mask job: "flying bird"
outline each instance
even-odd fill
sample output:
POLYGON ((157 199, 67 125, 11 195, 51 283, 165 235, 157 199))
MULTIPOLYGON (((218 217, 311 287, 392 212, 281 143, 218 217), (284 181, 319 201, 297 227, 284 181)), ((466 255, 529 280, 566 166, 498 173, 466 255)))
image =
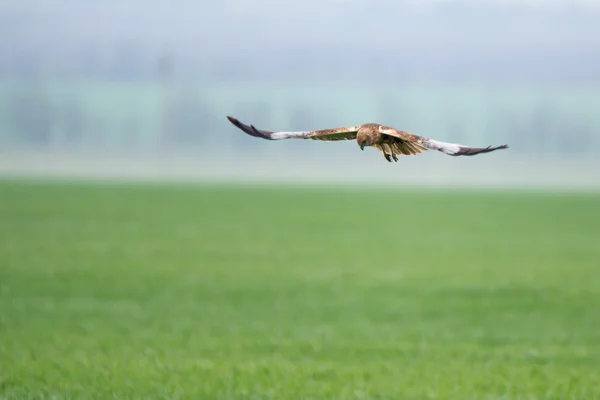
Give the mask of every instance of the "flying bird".
POLYGON ((508 148, 508 145, 493 147, 478 148, 440 141, 415 135, 411 133, 375 123, 367 123, 360 125, 309 131, 270 131, 257 129, 252 125, 246 125, 234 117, 228 116, 228 120, 234 125, 249 135, 267 140, 296 139, 305 139, 329 141, 356 140, 362 151, 366 147, 373 147, 381 151, 387 161, 398 161, 398 156, 405 155, 417 155, 424 151, 431 150, 436 150, 452 156, 471 156, 508 148))

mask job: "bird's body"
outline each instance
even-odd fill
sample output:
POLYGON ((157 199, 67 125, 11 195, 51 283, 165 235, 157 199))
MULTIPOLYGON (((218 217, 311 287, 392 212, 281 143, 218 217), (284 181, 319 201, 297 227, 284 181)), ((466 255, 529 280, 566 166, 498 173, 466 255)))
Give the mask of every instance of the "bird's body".
MULTIPOLYGON (((415 155, 419 154, 423 151, 427 151, 427 148, 423 146, 416 141, 411 141, 403 140, 399 137, 382 133, 381 129, 392 129, 373 123, 368 123, 360 126, 358 130, 356 140, 362 150, 366 147, 374 147, 382 152, 387 161, 398 161, 397 155, 415 155)), ((409 135, 406 131, 402 133, 409 135)))
POLYGON ((355 139, 362 150, 366 147, 373 147, 381 151, 387 161, 398 161, 398 156, 405 155, 416 155, 428 150, 437 150, 446 154, 454 156, 468 155, 468 156, 495 151, 495 150, 508 148, 507 145, 495 147, 478 148, 443 142, 423 137, 375 123, 367 123, 360 125, 329 129, 310 131, 303 131, 287 132, 283 131, 275 132, 256 129, 253 125, 247 125, 242 123, 234 117, 228 116, 230 122, 249 135, 269 140, 292 139, 290 138, 332 141, 347 140, 355 139))

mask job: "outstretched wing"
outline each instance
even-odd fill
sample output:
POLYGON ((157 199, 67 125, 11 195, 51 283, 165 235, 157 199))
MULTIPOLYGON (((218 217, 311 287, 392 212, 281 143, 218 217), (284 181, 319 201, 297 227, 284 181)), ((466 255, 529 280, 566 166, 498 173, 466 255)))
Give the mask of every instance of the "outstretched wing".
POLYGON ((416 144, 425 148, 433 150, 437 150, 443 153, 454 156, 471 156, 483 153, 491 152, 496 150, 508 148, 508 145, 504 145, 495 147, 489 146, 485 148, 479 148, 444 142, 412 134, 404 131, 382 126, 380 126, 379 130, 382 134, 401 139, 404 141, 416 144))
POLYGON ((259 130, 252 125, 246 125, 235 118, 231 116, 227 116, 228 120, 235 126, 249 135, 269 140, 276 140, 296 138, 299 139, 325 140, 329 141, 350 140, 355 139, 359 128, 359 126, 351 126, 338 128, 309 131, 296 131, 292 132, 259 130))

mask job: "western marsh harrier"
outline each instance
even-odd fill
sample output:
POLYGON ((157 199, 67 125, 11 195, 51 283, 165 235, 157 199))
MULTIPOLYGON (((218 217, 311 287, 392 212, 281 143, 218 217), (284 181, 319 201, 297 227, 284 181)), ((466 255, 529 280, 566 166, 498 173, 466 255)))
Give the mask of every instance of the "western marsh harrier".
POLYGON ((486 153, 501 149, 507 149, 508 145, 494 147, 478 148, 443 142, 415 135, 404 131, 374 123, 328 129, 309 131, 296 131, 292 132, 259 130, 252 125, 247 125, 242 123, 234 117, 228 116, 229 121, 234 125, 249 135, 267 140, 296 139, 305 139, 331 141, 350 140, 356 140, 362 151, 366 147, 373 147, 381 151, 387 161, 397 161, 399 155, 416 155, 428 150, 437 150, 443 153, 454 156, 471 156, 482 153, 486 153))

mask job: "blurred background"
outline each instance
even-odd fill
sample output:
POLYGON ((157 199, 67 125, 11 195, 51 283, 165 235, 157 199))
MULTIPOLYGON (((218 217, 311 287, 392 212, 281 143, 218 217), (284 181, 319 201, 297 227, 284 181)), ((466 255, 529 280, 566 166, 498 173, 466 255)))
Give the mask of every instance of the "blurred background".
POLYGON ((56 176, 122 179, 177 179, 225 181, 348 182, 388 184, 599 188, 600 104, 600 2, 593 1, 541 1, 253 0, 190 1, 7 0, 0 2, 0 174, 7 176, 56 176), (377 150, 360 152, 355 142, 331 143, 295 141, 268 142, 247 137, 224 118, 227 114, 266 129, 283 130, 313 129, 377 122, 441 140, 477 146, 510 144, 510 150, 472 158, 452 158, 438 153, 402 159, 396 164, 388 164, 377 150))

